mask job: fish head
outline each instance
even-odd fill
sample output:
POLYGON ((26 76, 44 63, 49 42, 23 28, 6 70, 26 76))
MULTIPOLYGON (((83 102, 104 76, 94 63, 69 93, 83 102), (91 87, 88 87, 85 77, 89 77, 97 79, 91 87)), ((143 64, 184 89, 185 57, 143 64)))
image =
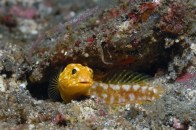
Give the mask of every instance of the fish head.
POLYGON ((58 83, 60 88, 59 89, 65 93, 69 95, 81 93, 81 94, 85 93, 89 92, 88 91, 91 87, 93 83, 93 73, 92 69, 86 66, 84 66, 80 64, 70 64, 68 65, 67 65, 63 71, 64 72, 61 72, 59 76, 58 83))

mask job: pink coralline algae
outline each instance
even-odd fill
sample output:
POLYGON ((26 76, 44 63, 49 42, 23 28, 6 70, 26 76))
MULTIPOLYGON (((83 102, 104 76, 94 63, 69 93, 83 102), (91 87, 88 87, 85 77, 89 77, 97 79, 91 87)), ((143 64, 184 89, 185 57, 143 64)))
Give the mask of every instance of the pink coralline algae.
POLYGON ((185 9, 184 3, 182 1, 181 3, 177 2, 175 4, 175 2, 171 4, 167 10, 167 11, 163 17, 162 18, 161 25, 161 29, 164 31, 176 34, 182 33, 184 29, 185 20, 184 22, 185 14, 186 10, 185 9))
POLYGON ((181 84, 184 88, 189 89, 193 89, 195 85, 196 81, 195 83, 196 79, 196 73, 194 73, 186 72, 186 73, 176 79, 176 82, 181 84))
POLYGON ((61 113, 57 113, 53 119, 52 122, 53 123, 56 125, 65 125, 66 123, 65 119, 66 119, 64 115, 61 113))
POLYGON ((176 82, 182 83, 189 82, 191 80, 196 78, 196 73, 192 74, 189 72, 186 73, 176 79, 176 82))
POLYGON ((13 15, 25 18, 30 19, 34 18, 35 16, 36 18, 37 12, 35 8, 25 8, 18 6, 14 6, 10 9, 9 13, 13 15))
POLYGON ((188 122, 186 123, 187 122, 181 123, 179 119, 174 118, 173 121, 173 128, 176 130, 188 130, 189 129, 188 122))

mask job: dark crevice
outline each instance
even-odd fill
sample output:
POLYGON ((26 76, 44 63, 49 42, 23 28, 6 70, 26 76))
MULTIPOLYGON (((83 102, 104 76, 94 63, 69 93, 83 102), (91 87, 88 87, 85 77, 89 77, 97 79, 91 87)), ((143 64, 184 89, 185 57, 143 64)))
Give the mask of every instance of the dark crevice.
POLYGON ((48 92, 47 94, 48 86, 49 85, 48 82, 45 82, 41 83, 28 83, 27 88, 32 96, 33 97, 37 99, 42 100, 48 99, 48 92))
POLYGON ((6 78, 11 78, 11 77, 13 73, 12 71, 8 71, 5 69, 1 70, 0 73, 1 75, 6 74, 6 78))
POLYGON ((48 68, 45 72, 43 77, 44 78, 39 81, 41 82, 34 82, 30 81, 30 78, 28 77, 31 77, 29 73, 28 75, 30 76, 27 76, 27 83, 28 81, 27 87, 27 91, 28 89, 30 93, 32 97, 33 97, 39 100, 44 100, 49 99, 48 92, 48 88, 50 84, 50 82, 52 79, 53 77, 54 79, 55 72, 51 70, 54 70, 50 68, 48 68))

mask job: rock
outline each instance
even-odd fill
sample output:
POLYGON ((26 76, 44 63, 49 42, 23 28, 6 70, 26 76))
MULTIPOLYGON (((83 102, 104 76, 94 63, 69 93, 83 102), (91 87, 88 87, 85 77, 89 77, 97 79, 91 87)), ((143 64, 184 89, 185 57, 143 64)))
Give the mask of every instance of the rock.
POLYGON ((5 92, 6 90, 6 86, 3 76, 0 76, 0 90, 1 92, 5 92))
POLYGON ((19 30, 23 33, 25 33, 34 35, 38 33, 37 29, 37 25, 35 21, 27 19, 26 20, 22 19, 21 19, 19 27, 19 30))

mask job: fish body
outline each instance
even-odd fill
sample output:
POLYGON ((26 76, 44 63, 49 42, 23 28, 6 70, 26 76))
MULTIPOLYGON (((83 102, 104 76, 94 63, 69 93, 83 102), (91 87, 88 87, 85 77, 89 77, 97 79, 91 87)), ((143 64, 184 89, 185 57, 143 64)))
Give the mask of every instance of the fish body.
POLYGON ((148 83, 141 83, 123 84, 108 84, 100 82, 95 82, 90 90, 91 95, 98 97, 106 104, 119 104, 123 105, 131 103, 143 104, 144 103, 151 102, 157 99, 161 96, 163 92, 163 88, 162 88, 159 86, 153 87, 148 83))
POLYGON ((163 94, 164 90, 163 88, 157 85, 154 85, 149 82, 149 77, 145 76, 145 75, 124 70, 115 72, 116 71, 106 74, 104 77, 101 81, 93 81, 93 73, 92 69, 88 68, 87 66, 83 66, 80 64, 70 64, 65 67, 65 68, 54 81, 55 81, 51 87, 49 87, 49 92, 48 90, 49 96, 53 99, 54 99, 60 95, 60 96, 66 103, 79 98, 81 96, 94 96, 98 98, 103 102, 106 104, 119 104, 123 105, 131 103, 135 103, 140 104, 153 101, 157 99, 163 94))

